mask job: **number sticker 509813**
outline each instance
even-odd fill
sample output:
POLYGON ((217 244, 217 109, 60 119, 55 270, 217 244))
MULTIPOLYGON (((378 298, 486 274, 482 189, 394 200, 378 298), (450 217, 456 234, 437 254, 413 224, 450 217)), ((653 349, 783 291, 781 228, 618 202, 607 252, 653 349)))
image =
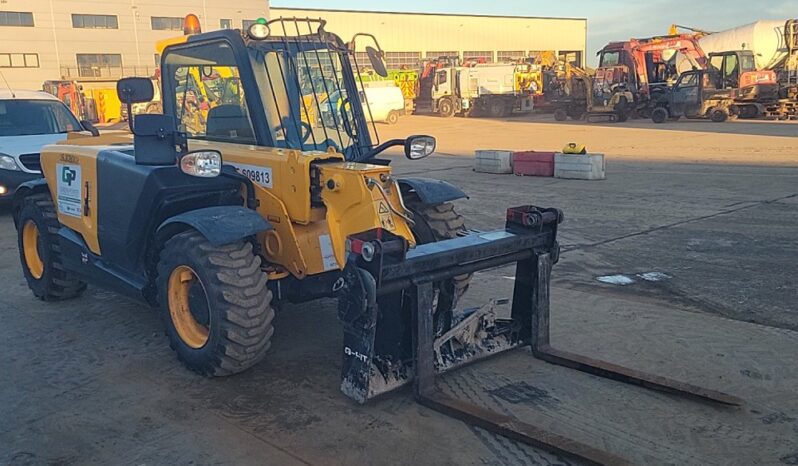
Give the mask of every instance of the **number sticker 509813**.
POLYGON ((246 176, 254 183, 267 188, 272 188, 273 184, 272 171, 271 167, 262 167, 243 164, 231 163, 236 168, 238 172, 246 176))

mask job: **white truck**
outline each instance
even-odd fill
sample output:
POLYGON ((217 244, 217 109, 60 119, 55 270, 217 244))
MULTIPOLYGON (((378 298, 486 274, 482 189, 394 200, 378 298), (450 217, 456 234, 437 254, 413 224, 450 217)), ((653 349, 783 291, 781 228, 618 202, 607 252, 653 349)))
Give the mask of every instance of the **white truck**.
POLYGON ((490 64, 481 64, 474 66, 448 66, 436 68, 433 73, 423 73, 427 79, 432 79, 431 85, 425 86, 421 83, 420 89, 429 89, 428 96, 420 96, 420 103, 417 99, 417 107, 431 107, 431 111, 445 117, 450 117, 458 114, 464 116, 475 115, 486 115, 492 117, 504 117, 516 112, 531 112, 533 108, 533 98, 531 90, 518 88, 516 81, 517 65, 511 64, 494 65, 490 64))

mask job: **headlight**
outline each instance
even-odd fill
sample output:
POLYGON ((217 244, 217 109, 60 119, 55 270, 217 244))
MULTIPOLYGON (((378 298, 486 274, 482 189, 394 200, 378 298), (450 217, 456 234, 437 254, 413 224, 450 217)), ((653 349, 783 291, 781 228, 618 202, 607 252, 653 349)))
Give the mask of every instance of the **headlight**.
POLYGON ((189 152, 182 156, 179 163, 181 170, 185 173, 192 176, 209 178, 218 176, 221 173, 222 161, 221 153, 217 151, 208 150, 204 151, 199 151, 189 152))
POLYGON ((250 38, 256 40, 262 40, 267 38, 270 34, 270 29, 268 25, 266 20, 262 18, 258 18, 258 20, 250 26, 247 32, 250 38))
POLYGON ((11 156, 4 154, 0 154, 0 169, 16 171, 19 171, 20 169, 15 159, 11 156))

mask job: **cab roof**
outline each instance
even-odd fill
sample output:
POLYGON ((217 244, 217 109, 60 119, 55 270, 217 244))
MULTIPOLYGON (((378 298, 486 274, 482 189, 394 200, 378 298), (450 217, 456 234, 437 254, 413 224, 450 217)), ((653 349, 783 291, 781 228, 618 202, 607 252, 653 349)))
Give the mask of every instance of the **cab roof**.
POLYGON ((22 100, 52 100, 59 101, 56 97, 43 91, 21 90, 13 90, 13 94, 10 89, 0 89, 0 100, 9 100, 13 99, 22 100))

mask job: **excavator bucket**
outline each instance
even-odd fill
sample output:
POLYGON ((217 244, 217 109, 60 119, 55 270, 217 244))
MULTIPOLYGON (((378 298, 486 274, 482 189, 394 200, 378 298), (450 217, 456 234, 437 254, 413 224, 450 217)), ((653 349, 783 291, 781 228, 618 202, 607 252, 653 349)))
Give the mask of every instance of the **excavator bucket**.
POLYGON ((359 404, 413 381, 416 400, 425 406, 515 440, 594 464, 627 464, 623 458, 445 394, 435 386, 436 375, 507 350, 529 346, 534 356, 545 361, 623 382, 701 400, 728 405, 740 405, 741 401, 733 396, 553 348, 549 340, 549 287, 552 267, 558 259, 557 227, 563 220, 563 213, 557 209, 522 206, 508 209, 505 229, 476 233, 449 240, 421 245, 407 252, 403 241, 383 231, 374 231, 350 238, 350 257, 340 289, 339 317, 344 327, 342 391, 359 404), (495 299, 482 307, 462 311, 446 331, 435 330, 434 311, 440 312, 440 301, 435 289, 453 277, 512 264, 516 265, 513 300, 495 299), (497 309, 510 306, 510 317, 499 317, 497 309))

